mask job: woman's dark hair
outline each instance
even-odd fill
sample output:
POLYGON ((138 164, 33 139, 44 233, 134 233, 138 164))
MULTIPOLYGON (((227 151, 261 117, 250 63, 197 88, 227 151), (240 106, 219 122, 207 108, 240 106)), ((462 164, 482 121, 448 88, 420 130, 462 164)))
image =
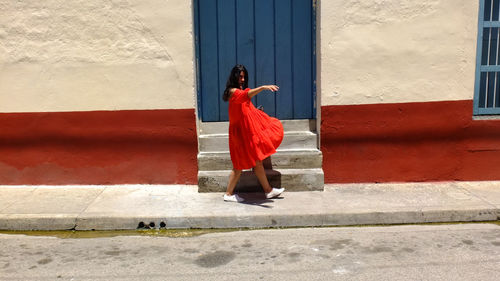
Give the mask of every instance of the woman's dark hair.
POLYGON ((226 87, 223 94, 223 99, 224 101, 228 101, 230 96, 230 89, 235 88, 240 88, 239 81, 239 77, 241 72, 243 71, 244 73, 244 82, 243 89, 246 89, 248 86, 248 73, 246 69, 243 65, 238 64, 233 67, 230 74, 226 84, 226 87))

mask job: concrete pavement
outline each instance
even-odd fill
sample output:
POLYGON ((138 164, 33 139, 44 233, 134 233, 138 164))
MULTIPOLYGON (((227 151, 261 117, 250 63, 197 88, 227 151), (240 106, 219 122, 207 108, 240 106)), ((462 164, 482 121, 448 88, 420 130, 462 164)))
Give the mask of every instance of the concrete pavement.
POLYGON ((362 281, 384 280, 411 281, 456 281, 465 280, 498 281, 500 258, 500 225, 485 224, 413 225, 382 227, 311 228, 263 229, 248 231, 233 231, 186 237, 165 237, 161 235, 123 235, 113 232, 111 237, 99 237, 99 233, 90 239, 75 239, 78 235, 64 239, 43 235, 0 235, 0 280, 11 281, 46 281, 53 280, 98 281, 142 281, 146 280, 205 281, 257 281, 329 280, 362 281))
POLYGON ((327 184, 324 191, 296 192, 286 192, 279 198, 266 200, 262 193, 240 194, 247 199, 245 203, 231 203, 222 201, 222 193, 197 193, 197 186, 175 185, 124 185, 102 186, 0 186, 0 230, 104 230, 135 229, 144 225, 156 228, 215 228, 321 226, 336 226, 378 224, 395 224, 441 222, 491 221, 500 219, 500 182, 481 182, 398 183, 394 184, 327 184))

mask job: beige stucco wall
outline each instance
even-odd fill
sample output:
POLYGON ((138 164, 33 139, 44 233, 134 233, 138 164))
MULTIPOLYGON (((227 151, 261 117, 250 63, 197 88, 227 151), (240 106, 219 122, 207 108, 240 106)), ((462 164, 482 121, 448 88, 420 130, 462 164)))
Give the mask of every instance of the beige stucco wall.
POLYGON ((28 112, 148 109, 194 108, 194 90, 192 16, 191 0, 112 0, 108 1, 94 0, 73 0, 21 1, 0 0, 0 112, 28 112))
POLYGON ((479 0, 473 0, 321 0, 320 5, 320 53, 321 105, 332 105, 417 102, 448 100, 464 100, 473 98, 476 47, 479 0))
MULTIPOLYGON (((0 0, 0 112, 26 112, 185 108, 195 107, 192 17, 191 0, 76 0, 18 1, 0 0)), ((319 70, 321 105, 385 103, 472 99, 473 94, 478 5, 478 0, 319 0, 319 70)))

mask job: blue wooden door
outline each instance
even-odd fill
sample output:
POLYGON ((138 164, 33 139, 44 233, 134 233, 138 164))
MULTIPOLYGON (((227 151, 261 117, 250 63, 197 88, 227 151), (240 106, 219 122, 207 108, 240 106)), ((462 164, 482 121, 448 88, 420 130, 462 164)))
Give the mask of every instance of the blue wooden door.
POLYGON ((315 0, 194 0, 196 59, 198 104, 199 115, 203 121, 228 121, 227 103, 222 100, 222 95, 230 71, 235 64, 244 64, 249 73, 249 88, 266 84, 277 84, 280 88, 278 93, 264 92, 253 98, 254 105, 263 105, 265 112, 280 119, 308 119, 315 118, 315 46, 315 0))

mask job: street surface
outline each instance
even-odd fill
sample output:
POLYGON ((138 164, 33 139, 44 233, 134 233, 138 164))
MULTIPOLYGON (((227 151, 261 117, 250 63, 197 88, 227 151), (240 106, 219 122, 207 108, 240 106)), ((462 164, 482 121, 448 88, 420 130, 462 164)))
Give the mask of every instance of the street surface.
POLYGON ((309 228, 242 231, 214 233, 191 237, 175 238, 155 236, 123 236, 94 238, 66 239, 44 236, 0 234, 0 280, 227 280, 430 280, 500 280, 500 226, 496 224, 464 224, 460 225, 431 225, 375 227, 309 228))

